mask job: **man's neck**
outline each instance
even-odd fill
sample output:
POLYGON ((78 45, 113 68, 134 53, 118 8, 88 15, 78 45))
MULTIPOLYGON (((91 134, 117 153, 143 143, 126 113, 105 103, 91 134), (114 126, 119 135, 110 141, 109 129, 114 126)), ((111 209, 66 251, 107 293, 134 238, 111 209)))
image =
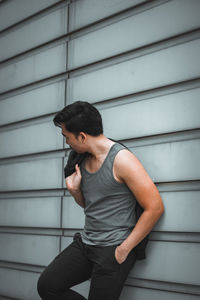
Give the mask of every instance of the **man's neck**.
POLYGON ((94 160, 101 160, 102 158, 102 157, 106 156, 109 151, 111 147, 115 142, 114 142, 106 137, 102 134, 100 136, 94 137, 90 137, 90 139, 88 141, 88 151, 91 155, 94 160))

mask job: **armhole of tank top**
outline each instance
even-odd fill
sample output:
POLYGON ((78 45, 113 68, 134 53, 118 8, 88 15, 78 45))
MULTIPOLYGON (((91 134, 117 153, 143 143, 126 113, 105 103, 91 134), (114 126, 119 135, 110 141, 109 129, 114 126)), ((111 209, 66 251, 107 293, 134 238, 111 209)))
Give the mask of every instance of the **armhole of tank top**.
POLYGON ((119 150, 116 154, 113 160, 112 165, 112 178, 114 182, 120 186, 126 186, 126 185, 123 181, 122 183, 116 180, 114 176, 114 164, 116 157, 119 152, 123 150, 128 150, 125 148, 121 148, 123 149, 119 149, 119 150))

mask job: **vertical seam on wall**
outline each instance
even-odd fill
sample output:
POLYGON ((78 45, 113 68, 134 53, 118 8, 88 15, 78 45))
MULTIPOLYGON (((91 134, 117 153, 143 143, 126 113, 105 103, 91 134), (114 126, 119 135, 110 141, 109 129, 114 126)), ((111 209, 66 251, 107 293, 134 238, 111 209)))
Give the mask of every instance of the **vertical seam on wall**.
MULTIPOLYGON (((61 248, 62 238, 64 235, 64 230, 62 227, 63 206, 64 196, 61 197, 60 210, 60 228, 62 229, 62 233, 60 237, 59 238, 59 253, 61 252, 61 248)), ((68 74, 67 74, 67 78, 65 79, 64 90, 64 106, 68 105, 67 104, 67 90, 68 78, 68 74)), ((64 171, 65 159, 65 155, 62 160, 62 186, 63 190, 65 189, 64 182, 64 171)), ((68 66, 68 41, 66 41, 66 49, 65 53, 66 57, 65 64, 66 71, 67 73, 68 66)), ((67 21, 66 23, 67 27, 66 30, 68 34, 69 30, 69 11, 70 3, 68 3, 67 7, 66 5, 67 13, 67 21)), ((65 147, 65 139, 63 136, 63 150, 65 147)))
MULTIPOLYGON (((59 237, 59 254, 61 251, 61 243, 63 235, 63 231, 64 231, 62 227, 62 218, 63 204, 63 200, 64 196, 61 196, 60 209, 60 227, 62 231, 61 235, 59 237)), ((63 159, 64 161, 64 158, 63 159)))
MULTIPOLYGON (((68 83, 69 73, 67 72, 68 70, 68 58, 69 48, 68 46, 69 38, 66 42, 66 70, 67 76, 65 82, 65 106, 66 106, 68 102, 67 100, 69 99, 67 99, 68 89, 68 83)), ((67 34, 69 31, 69 24, 70 10, 70 6, 71 0, 67 6, 67 34)))

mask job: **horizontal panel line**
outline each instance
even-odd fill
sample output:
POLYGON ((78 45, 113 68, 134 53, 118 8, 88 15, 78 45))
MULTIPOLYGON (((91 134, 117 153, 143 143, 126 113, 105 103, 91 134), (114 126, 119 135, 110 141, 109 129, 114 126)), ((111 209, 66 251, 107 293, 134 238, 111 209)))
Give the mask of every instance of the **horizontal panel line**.
MULTIPOLYGON (((130 103, 141 101, 145 101, 149 99, 156 98, 164 96, 171 94, 177 93, 194 89, 200 87, 200 78, 196 78, 198 79, 189 80, 181 82, 147 90, 140 92, 113 98, 108 99, 101 101, 92 103, 99 109, 104 109, 122 105, 126 105, 130 103)), ((38 124, 52 120, 54 116, 58 111, 52 113, 41 115, 27 119, 24 119, 6 124, 0 125, 0 132, 4 132, 10 130, 17 129, 23 127, 29 127, 27 126, 38 124)), ((45 84, 41 85, 44 86, 45 84)), ((9 95, 12 96, 14 95, 9 95)))
MULTIPOLYGON (((94 66, 101 65, 102 65, 102 61, 105 66, 103 66, 103 67, 107 67, 108 66, 107 61, 107 59, 110 64, 110 61, 114 64, 125 61, 123 57, 123 60, 117 62, 113 62, 113 57, 109 58, 107 58, 98 62, 95 62, 85 66, 83 66, 77 69, 72 69, 65 72, 48 77, 37 81, 35 81, 25 85, 19 86, 10 90, 5 91, 1 93, 0 94, 0 100, 4 100, 5 98, 12 97, 14 96, 31 90, 37 88, 56 82, 63 80, 67 80, 73 73, 74 71, 77 76, 77 71, 79 76, 81 72, 89 69, 89 71, 94 70, 94 66), (105 61, 106 61, 106 65, 105 65, 105 61)), ((165 86, 159 86, 155 88, 148 90, 147 91, 147 92, 152 90, 153 92, 157 89, 166 88, 167 86, 171 87, 175 86, 179 84, 185 84, 194 82, 195 84, 195 81, 199 80, 199 78, 193 78, 191 79, 175 83, 165 86)), ((134 93, 128 95, 124 95, 120 97, 115 97, 115 99, 120 99, 120 98, 132 95, 141 95, 146 92, 146 91, 145 91, 134 93)), ((134 58, 132 54, 131 55, 131 59, 129 54, 128 59, 126 56, 126 60, 129 59, 129 60, 138 57, 138 55, 137 54, 134 58)), ((150 54, 151 53, 157 51, 162 50, 162 48, 158 49, 154 51, 153 52, 151 48, 150 54)), ((145 55, 150 53, 148 53, 140 53, 141 56, 145 55)), ((200 30, 198 30, 198 35, 200 38, 200 30)), ((112 99, 107 99, 107 101, 113 99, 111 98, 112 99)), ((102 101, 105 102, 106 100, 102 101)), ((166 48, 165 46, 164 49, 166 48)), ((115 61, 115 56, 114 59, 115 61)), ((118 56, 117 59, 119 58, 118 56)))
MULTIPOLYGON (((13 199, 22 198, 49 197, 53 197, 70 196, 70 195, 66 188, 62 189, 63 188, 59 189, 54 189, 32 190, 24 190, 4 191, 0 191, 0 199, 13 199)), ((200 189, 200 180, 186 180, 188 181, 184 181, 162 182, 154 182, 160 192, 170 192, 191 191, 199 191, 200 189)))
MULTIPOLYGON (((151 289, 165 291, 182 293, 184 294, 199 295, 200 293, 200 287, 196 285, 193 285, 185 283, 178 283, 166 281, 151 280, 134 278, 130 276, 129 275, 125 282, 125 286, 137 287, 151 289)), ((23 271, 26 271, 34 273, 40 273, 44 270, 46 266, 41 266, 25 264, 21 263, 7 262, 1 261, 0 264, 0 268, 7 269, 23 271)))
MULTIPOLYGON (((200 128, 193 128, 195 129, 182 130, 184 131, 169 132, 165 133, 139 137, 133 138, 126 140, 119 140, 126 146, 131 149, 133 148, 140 147, 160 144, 169 143, 174 143, 182 141, 186 141, 191 140, 200 139, 200 128)), ((51 158, 58 158, 67 157, 70 148, 62 148, 64 149, 59 149, 40 152, 27 154, 17 155, 1 158, 0 159, 0 165, 10 164, 29 161, 35 160, 39 160, 51 158)))
MULTIPOLYGON (((67 70, 70 72, 76 72, 80 70, 93 67, 103 63, 103 64, 107 63, 112 63, 113 59, 116 60, 122 59, 125 60, 130 59, 130 54, 132 58, 140 56, 163 49, 182 43, 195 39, 199 38, 199 28, 192 30, 173 36, 158 41, 147 45, 118 54, 98 61, 93 62, 89 64, 82 66, 67 70)), ((72 32, 69 33, 40 45, 25 51, 21 53, 11 57, 1 62, 1 66, 3 67, 9 64, 16 62, 34 54, 36 54, 41 51, 55 46, 68 41, 71 36, 72 32)))
MULTIPOLYGON (((154 98, 184 91, 194 89, 200 87, 200 78, 190 80, 168 85, 162 87, 151 89, 144 91, 140 92, 113 98, 108 99, 101 101, 93 103, 99 109, 104 109, 121 105, 125 105, 134 102, 143 101, 154 98)), ((38 124, 52 120, 57 111, 56 112, 42 115, 31 118, 18 121, 6 124, 0 125, 0 132, 4 132, 10 130, 17 129, 23 127, 27 127, 31 125, 38 124)), ((27 87, 28 90, 32 90, 35 88, 37 88, 63 80, 63 78, 66 78, 66 74, 62 75, 63 76, 58 76, 54 79, 45 80, 41 83, 33 84, 31 89, 27 87)), ((19 88, 17 92, 13 93, 7 93, 6 97, 2 97, 0 100, 4 100, 5 98, 20 94, 27 91, 23 89, 19 88)))
POLYGON ((24 162, 35 160, 40 160, 54 158, 62 158, 66 156, 66 151, 68 151, 68 149, 56 149, 58 150, 53 150, 41 152, 26 154, 14 156, 10 157, 0 158, 0 165, 11 164, 15 163, 24 162))
MULTIPOLYGON (((81 228, 63 228, 65 227, 58 228, 44 227, 28 227, 0 226, 0 234, 7 234, 24 235, 33 236, 31 235, 47 236, 68 237, 73 238, 74 234, 77 232, 81 232, 84 230, 81 228)), ((160 242, 164 243, 167 242, 176 243, 180 243, 193 244, 200 243, 200 232, 196 232, 166 231, 156 231, 152 230, 149 237, 149 241, 152 242, 160 242)))
POLYGON ((8 261, 0 261, 0 268, 10 269, 15 270, 25 271, 27 272, 40 273, 44 270, 45 266, 37 266, 37 265, 21 263, 8 261))
MULTIPOLYGON (((0 300, 20 300, 22 299, 10 297, 0 294, 0 300)), ((9 0, 1 0, 4 1, 11 1, 9 0)))
POLYGON ((163 182, 155 183, 157 186, 160 192, 175 192, 192 191, 199 191, 200 189, 200 180, 186 180, 184 181, 179 181, 163 182))
POLYGON ((132 278, 134 277, 129 276, 126 281, 125 284, 132 287, 137 287, 149 289, 164 291, 171 292, 175 292, 184 294, 195 295, 200 295, 200 286, 196 285, 189 284, 185 283, 179 283, 167 281, 162 281, 146 279, 132 278))
MULTIPOLYGON (((185 243, 189 244, 194 243, 200 243, 200 232, 188 232, 168 231, 156 231, 152 230, 149 237, 149 241, 156 242, 168 242, 185 243)), ((84 229, 69 229, 63 228, 64 236, 67 237, 73 237, 75 232, 79 231, 80 232, 84 229)))
POLYGON ((57 228, 47 227, 49 228, 43 227, 24 227, 4 226, 0 226, 0 234, 9 234, 22 235, 26 235, 30 236, 34 235, 45 236, 52 236, 59 237, 64 236, 64 228, 57 228))
POLYGON ((21 60, 25 59, 34 55, 36 55, 41 52, 47 50, 65 43, 69 40, 69 35, 67 34, 61 36, 51 40, 39 45, 22 52, 19 53, 0 62, 0 64, 2 68, 11 64, 13 64, 18 62, 21 60))
POLYGON ((132 60, 142 56, 148 55, 165 49, 167 48, 174 47, 178 45, 190 42, 200 38, 200 30, 199 28, 190 31, 157 41, 137 48, 120 53, 113 56, 112 56, 81 66, 66 70, 69 72, 69 76, 70 78, 74 77, 104 68, 109 67, 115 64, 122 63, 128 60, 132 60))
POLYGON ((54 11, 64 7, 68 5, 71 1, 69 0, 60 0, 60 1, 37 12, 30 16, 0 31, 0 38, 15 30, 28 24, 44 16, 53 12, 54 11))
MULTIPOLYGON (((164 291, 175 292, 184 294, 199 295, 200 293, 200 288, 198 285, 194 285, 185 283, 179 283, 167 281, 163 281, 155 280, 134 278, 129 275, 125 282, 125 286, 136 287, 164 291)), ((28 264, 14 262, 4 261, 0 261, 0 268, 7 269, 15 270, 24 271, 35 273, 40 273, 44 270, 46 266, 40 266, 28 264)))
POLYGON ((192 78, 194 79, 182 81, 162 86, 137 92, 124 95, 112 98, 109 98, 95 102, 93 104, 100 109, 102 108, 103 109, 118 106, 140 101, 145 101, 149 99, 156 98, 168 95, 186 91, 194 89, 200 87, 200 78, 192 78))
POLYGON ((50 113, 42 115, 41 115, 27 119, 23 119, 15 122, 13 122, 6 124, 0 125, 0 132, 4 132, 9 131, 14 129, 26 127, 38 124, 45 123, 50 121, 54 122, 53 121, 54 114, 56 114, 56 112, 54 113, 50 113))
MULTIPOLYGON (((61 43, 68 41, 69 37, 72 38, 73 34, 80 30, 79 28, 78 30, 72 31, 58 38, 52 40, 39 46, 30 49, 15 56, 9 58, 1 62, 2 66, 2 67, 8 64, 16 62, 28 56, 35 54, 39 51, 39 53, 42 49, 44 50, 50 47, 52 47, 61 43)), ((139 4, 127 9, 125 9, 125 11, 119 12, 116 14, 114 14, 114 18, 122 14, 123 17, 124 13, 125 12, 126 14, 128 10, 129 14, 130 14, 130 10, 134 9, 135 14, 141 13, 142 12, 153 7, 158 6, 164 3, 170 1, 168 0, 158 0, 160 1, 154 0, 156 1, 151 1, 150 3, 146 2, 141 4, 139 4), (139 10, 138 12, 138 8, 139 6, 139 10)), ((107 17, 102 20, 93 23, 85 26, 84 28, 81 28, 81 31, 86 30, 84 29, 93 26, 97 23, 103 23, 105 27, 104 21, 111 17, 107 17)), ((58 6, 58 4, 56 4, 52 6, 58 6)))
POLYGON ((140 137, 123 140, 121 142, 125 144, 128 148, 133 148, 147 146, 162 144, 167 143, 174 143, 182 141, 194 140, 200 138, 200 128, 193 128, 195 129, 190 129, 178 131, 162 133, 163 134, 158 134, 146 136, 142 136, 140 137))
MULTIPOLYGON (((165 291, 181 293, 185 294, 198 295, 200 294, 200 287, 196 285, 194 285, 183 283, 178 283, 166 281, 151 280, 145 279, 131 278, 133 277, 129 276, 128 277, 125 282, 125 286, 137 287, 151 289, 165 291)), ((34 273, 40 273, 44 270, 45 266, 39 266, 20 263, 17 263, 0 261, 0 268, 31 272, 34 273)))
MULTIPOLYGON (((189 81, 183 82, 165 86, 148 90, 138 93, 126 95, 122 96, 118 98, 109 99, 102 101, 92 103, 97 106, 99 109, 103 109, 117 106, 122 105, 124 105, 135 102, 142 101, 158 97, 175 93, 193 89, 200 87, 200 78, 199 78, 189 81), (124 99, 129 98, 131 97, 131 101, 125 100, 124 99), (119 103, 119 99, 123 100, 122 103, 119 103), (115 101, 113 100, 118 99, 115 101), (139 97, 140 99, 137 98, 139 97)), ((51 119, 53 122, 53 116, 59 111, 55 111, 55 112, 42 115, 9 123, 1 125, 0 126, 0 132, 4 132, 10 130, 18 128, 25 127, 32 125, 50 121, 51 119)))
POLYGON ((26 198, 30 198, 41 197, 39 198, 46 197, 60 197, 64 196, 64 193, 68 193, 69 192, 64 190, 66 189, 45 189, 41 190, 24 190, 6 191, 0 191, 0 199, 5 199, 10 198, 8 199, 26 198))
POLYGON ((149 239, 152 241, 172 242, 185 243, 200 243, 200 231, 198 232, 188 232, 170 231, 153 231, 151 234, 149 239))
MULTIPOLYGON (((141 101, 145 101, 149 99, 161 97, 167 95, 185 91, 194 89, 200 87, 200 78, 193 78, 195 79, 178 82, 171 84, 158 87, 152 89, 142 90, 144 91, 124 95, 119 97, 110 98, 100 101, 92 103, 99 109, 103 109, 131 103, 141 101)), ((43 122, 53 119, 54 115, 59 111, 55 111, 55 112, 34 117, 28 119, 24 119, 6 124, 0 125, 0 132, 18 128, 24 126, 26 127, 31 125, 29 123, 33 124, 37 124, 43 122)), ((6 93, 0 97, 0 101, 8 97, 12 97, 20 94, 26 92, 31 91, 34 89, 49 85, 50 84, 64 80, 66 80, 67 74, 63 73, 59 75, 52 79, 53 78, 43 80, 32 85, 26 86, 22 88, 18 88, 10 92, 6 93)))
MULTIPOLYGON (((200 29, 199 28, 191 30, 186 32, 163 39, 140 47, 130 50, 111 56, 89 63, 85 65, 66 70, 68 74, 69 72, 70 77, 74 76, 78 76, 83 73, 90 72, 98 69, 103 68, 132 59, 142 56, 146 55, 171 47, 194 40, 198 39, 200 36, 200 29)), ((40 45, 25 51, 16 55, 5 60, 0 62, 2 68, 3 67, 12 64, 31 56, 36 54, 47 49, 54 47, 68 41, 70 37, 70 33, 67 34, 40 45)), ((6 91, 1 94, 7 93, 6 91)))
MULTIPOLYGON (((163 4, 169 1, 170 0, 153 0, 149 3, 148 1, 134 5, 119 12, 110 15, 86 25, 74 30, 70 32, 70 35, 78 33, 82 35, 88 33, 88 30, 96 30, 107 25, 108 22, 116 22, 120 20, 128 17, 131 15, 142 13, 142 12, 152 8, 163 4)), ((63 7, 69 5, 73 2, 75 2, 75 0, 62 0, 57 3, 50 6, 18 22, 0 31, 0 35, 4 35, 21 27, 35 20, 36 19, 41 17, 52 12, 53 11, 63 7)))
POLYGON ((172 0, 153 0, 151 1, 146 1, 142 3, 139 3, 127 8, 98 20, 86 25, 69 32, 71 39, 75 39, 76 38, 87 34, 93 31, 95 31, 110 25, 118 22, 129 17, 137 15, 142 13, 155 7, 160 6, 172 0))
POLYGON ((67 79, 68 77, 68 73, 64 72, 64 73, 57 74, 34 82, 32 82, 28 84, 6 91, 2 93, 0 93, 0 101, 3 100, 8 97, 12 97, 19 94, 41 87, 67 79))
MULTIPOLYGON (((125 282, 125 286, 137 287, 151 289, 165 291, 182 293, 184 294, 199 295, 200 293, 200 288, 199 286, 182 283, 177 283, 166 281, 162 281, 143 279, 133 278, 129 275, 125 282)), ((26 264, 9 262, 0 261, 0 268, 7 269, 23 271, 26 271, 34 273, 40 273, 44 270, 45 266, 39 266, 26 264)))

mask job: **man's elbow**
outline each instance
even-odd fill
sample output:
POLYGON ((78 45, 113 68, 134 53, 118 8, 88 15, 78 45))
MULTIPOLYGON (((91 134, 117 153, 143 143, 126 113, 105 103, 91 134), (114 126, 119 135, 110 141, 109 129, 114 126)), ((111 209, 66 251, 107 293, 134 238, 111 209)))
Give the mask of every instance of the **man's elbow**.
POLYGON ((160 205, 157 205, 156 209, 156 213, 159 219, 163 214, 165 209, 164 210, 164 205, 162 201, 158 204, 160 205))
POLYGON ((164 212, 164 205, 161 198, 160 200, 159 198, 159 201, 155 201, 152 203, 151 204, 149 207, 149 211, 151 211, 152 217, 158 220, 163 214, 164 212))

